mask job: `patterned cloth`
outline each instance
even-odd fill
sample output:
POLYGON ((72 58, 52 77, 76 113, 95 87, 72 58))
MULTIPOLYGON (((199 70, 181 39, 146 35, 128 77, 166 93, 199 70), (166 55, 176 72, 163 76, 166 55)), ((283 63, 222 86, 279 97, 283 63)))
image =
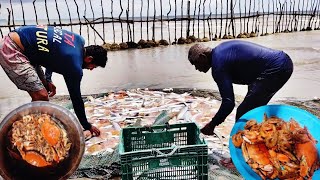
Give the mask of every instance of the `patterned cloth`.
POLYGON ((30 62, 26 56, 22 53, 22 51, 9 36, 5 36, 0 42, 0 63, 2 67, 10 79, 17 87, 19 89, 32 92, 37 91, 38 91, 44 88, 44 87, 34 67, 30 63, 30 62))

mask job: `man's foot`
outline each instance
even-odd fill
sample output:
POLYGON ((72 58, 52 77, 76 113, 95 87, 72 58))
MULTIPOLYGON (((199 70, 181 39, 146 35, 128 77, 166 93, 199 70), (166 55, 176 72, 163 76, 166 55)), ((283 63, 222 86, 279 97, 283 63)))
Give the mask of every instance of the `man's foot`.
POLYGON ((214 135, 215 134, 214 131, 215 125, 213 125, 210 123, 207 124, 200 130, 202 134, 207 135, 214 135))

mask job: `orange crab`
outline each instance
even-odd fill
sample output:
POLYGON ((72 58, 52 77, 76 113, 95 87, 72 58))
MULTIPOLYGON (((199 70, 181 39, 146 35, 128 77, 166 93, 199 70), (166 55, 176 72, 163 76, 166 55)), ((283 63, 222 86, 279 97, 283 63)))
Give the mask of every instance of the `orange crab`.
POLYGON ((51 163, 47 162, 43 156, 36 152, 32 151, 27 151, 29 152, 26 152, 24 157, 22 158, 30 164, 37 167, 45 167, 51 165, 51 163))
POLYGON ((59 142, 61 134, 60 129, 54 124, 47 119, 42 123, 41 128, 41 132, 46 141, 52 146, 54 146, 59 142))
POLYGON ((316 142, 309 133, 307 129, 305 128, 301 128, 293 132, 293 138, 295 141, 295 150, 296 156, 300 161, 300 176, 302 177, 306 177, 311 178, 315 170, 319 168, 319 159, 318 154, 315 143, 317 143, 316 142))
POLYGON ((245 160, 254 171, 261 176, 262 179, 266 179, 268 178, 273 179, 277 177, 278 173, 277 169, 273 166, 271 161, 269 160, 270 156, 267 148, 265 144, 263 143, 252 144, 248 143, 244 140, 241 146, 242 152, 245 160))
POLYGON ((291 160, 286 154, 282 154, 281 152, 277 152, 273 150, 269 150, 270 158, 270 159, 272 162, 274 167, 277 169, 278 173, 278 177, 281 179, 288 179, 292 178, 296 180, 297 179, 300 177, 298 173, 297 175, 297 171, 299 170, 299 165, 292 161, 291 160))

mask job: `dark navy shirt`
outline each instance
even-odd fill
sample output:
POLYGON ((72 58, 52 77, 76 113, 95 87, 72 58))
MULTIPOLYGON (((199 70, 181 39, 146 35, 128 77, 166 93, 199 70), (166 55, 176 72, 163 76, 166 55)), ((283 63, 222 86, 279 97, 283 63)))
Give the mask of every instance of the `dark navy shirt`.
POLYGON ((82 66, 84 57, 84 47, 85 41, 80 35, 55 27, 38 25, 40 26, 24 26, 15 30, 19 34, 20 40, 25 49, 24 53, 28 58, 31 64, 36 65, 40 65, 46 68, 47 71, 46 74, 52 74, 49 72, 55 72, 63 75, 77 116, 80 122, 85 129, 90 129, 91 126, 88 122, 85 113, 85 111, 80 89, 80 84, 83 74, 82 66))
POLYGON ((248 85, 254 82, 258 78, 262 77, 266 75, 265 73, 271 73, 279 71, 284 63, 283 60, 286 54, 282 51, 276 50, 261 46, 257 44, 252 43, 245 41, 233 40, 231 41, 224 42, 217 46, 212 50, 212 76, 216 83, 219 89, 222 99, 222 103, 217 113, 213 119, 213 121, 221 121, 225 119, 231 112, 235 106, 235 102, 233 88, 232 84, 239 84, 248 85))

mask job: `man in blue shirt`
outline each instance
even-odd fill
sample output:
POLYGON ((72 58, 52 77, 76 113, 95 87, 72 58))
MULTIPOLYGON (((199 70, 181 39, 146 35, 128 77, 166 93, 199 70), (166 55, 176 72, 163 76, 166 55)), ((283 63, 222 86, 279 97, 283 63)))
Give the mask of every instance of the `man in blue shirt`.
POLYGON ((221 106, 216 114, 209 123, 201 129, 201 132, 206 135, 213 135, 214 128, 223 122, 227 116, 231 113, 235 105, 235 101, 232 83, 239 84, 248 85, 248 91, 243 101, 237 109, 236 120, 237 120, 244 114, 250 110, 263 105, 266 105, 274 95, 289 79, 293 71, 293 64, 291 59, 287 54, 282 51, 272 49, 245 41, 233 40, 222 43, 214 48, 207 47, 199 44, 194 45, 189 49, 188 58, 191 64, 194 65, 196 70, 206 73, 211 68, 212 72, 212 76, 218 87, 222 100, 221 106))
POLYGON ((0 41, 0 63, 6 73, 11 80, 20 89, 28 92, 33 101, 47 101, 56 94, 56 88, 51 80, 52 71, 58 73, 64 77, 71 99, 75 112, 81 124, 85 130, 89 130, 94 135, 100 136, 100 130, 91 124, 87 120, 83 101, 81 96, 80 85, 83 74, 83 69, 87 69, 91 70, 99 66, 105 67, 107 60, 107 52, 103 47, 95 45, 84 47, 85 41, 80 35, 56 27, 39 25, 37 26, 23 26, 11 32, 0 41), (46 73, 44 74, 41 66, 46 68, 46 73))

